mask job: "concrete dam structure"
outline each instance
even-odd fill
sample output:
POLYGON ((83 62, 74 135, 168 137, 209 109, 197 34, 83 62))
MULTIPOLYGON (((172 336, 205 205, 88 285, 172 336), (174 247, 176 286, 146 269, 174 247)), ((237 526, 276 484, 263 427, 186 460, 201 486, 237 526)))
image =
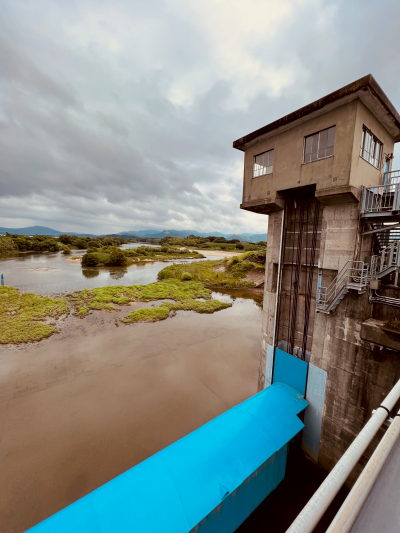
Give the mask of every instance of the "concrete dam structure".
MULTIPOLYGON (((305 412, 302 448, 313 460, 327 470, 331 470, 400 376, 400 332, 396 330, 396 320, 400 320, 400 172, 392 170, 394 144, 400 140, 400 116, 373 77, 368 75, 234 142, 233 147, 244 152, 244 176, 242 209, 269 216, 259 390, 268 387, 274 380, 277 353, 284 352, 290 357, 309 363, 305 396, 310 405, 305 412)), ((367 451, 349 479, 349 485, 353 483, 371 453, 367 451)), ((287 382, 282 367, 279 379, 287 382)))

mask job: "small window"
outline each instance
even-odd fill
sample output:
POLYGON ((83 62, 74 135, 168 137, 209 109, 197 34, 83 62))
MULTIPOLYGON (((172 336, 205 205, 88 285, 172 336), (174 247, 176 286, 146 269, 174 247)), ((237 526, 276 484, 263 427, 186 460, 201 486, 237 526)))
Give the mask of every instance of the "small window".
POLYGON ((318 160, 333 156, 335 135, 335 125, 305 138, 304 151, 303 163, 307 163, 318 160))
POLYGON ((380 169, 381 160, 383 149, 383 145, 381 141, 374 136, 370 130, 364 126, 363 127, 360 151, 360 156, 375 167, 380 169))
POLYGON ((254 161, 253 176, 255 178, 263 175, 272 174, 273 168, 273 161, 274 151, 273 149, 258 155, 254 157, 254 161))

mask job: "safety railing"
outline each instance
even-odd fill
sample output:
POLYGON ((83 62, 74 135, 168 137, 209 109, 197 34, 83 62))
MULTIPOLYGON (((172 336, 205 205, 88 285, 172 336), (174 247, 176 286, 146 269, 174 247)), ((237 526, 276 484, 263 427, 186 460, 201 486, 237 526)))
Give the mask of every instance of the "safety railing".
POLYGON ((397 240, 385 247, 379 255, 372 256, 371 261, 370 273, 372 277, 383 274, 387 270, 396 267, 400 268, 400 240, 397 240))
POLYGON ((400 170, 397 170, 393 171, 384 173, 384 184, 393 184, 400 183, 400 170))
POLYGON ((336 277, 328 287, 319 287, 317 291, 317 309, 327 309, 343 289, 346 287, 360 291, 366 288, 370 278, 369 273, 369 268, 368 264, 361 261, 355 261, 349 260, 340 271, 336 277))
MULTIPOLYGON (((286 533, 312 533, 322 517, 364 453, 400 398, 400 379, 387 396, 372 414, 370 419, 322 483, 316 492, 289 528, 286 533)), ((397 440, 400 432, 399 424, 400 410, 394 419, 396 422, 393 426, 393 418, 387 433, 379 445, 342 506, 327 533, 349 533, 370 491, 390 452, 397 440)))
POLYGON ((383 185, 362 188, 361 207, 361 214, 376 213, 384 213, 391 212, 400 213, 400 177, 397 183, 393 177, 393 181, 392 181, 383 185))

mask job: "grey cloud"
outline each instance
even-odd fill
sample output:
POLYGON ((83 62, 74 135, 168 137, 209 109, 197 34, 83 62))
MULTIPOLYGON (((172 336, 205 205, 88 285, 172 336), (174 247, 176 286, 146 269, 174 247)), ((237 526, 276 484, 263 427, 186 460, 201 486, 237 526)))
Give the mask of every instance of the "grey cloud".
POLYGON ((294 72, 294 82, 274 96, 266 88, 232 106, 239 82, 235 78, 225 79, 217 73, 187 105, 174 105, 169 98, 170 87, 184 76, 202 81, 201 72, 215 61, 212 44, 204 30, 186 11, 179 12, 166 2, 116 2, 114 7, 124 14, 125 36, 112 19, 95 23, 96 2, 89 0, 51 4, 52 27, 42 31, 41 17, 44 4, 38 0, 31 2, 31 8, 6 0, 0 46, 0 215, 3 220, 20 218, 66 229, 69 225, 89 232, 176 226, 227 231, 265 231, 266 217, 254 217, 251 227, 245 225, 245 213, 240 211, 242 154, 232 149, 232 141, 369 72, 375 76, 395 105, 400 106, 399 72, 400 68, 397 22, 400 16, 400 4, 390 0, 381 3, 380 13, 389 12, 391 17, 377 16, 376 4, 370 1, 301 3, 275 36, 253 50, 253 55, 265 65, 286 66, 294 72), (80 20, 90 8, 93 14, 87 36, 76 37, 80 20), (116 52, 98 44, 109 39, 116 52), (91 37, 91 32, 102 32, 100 42, 91 37))

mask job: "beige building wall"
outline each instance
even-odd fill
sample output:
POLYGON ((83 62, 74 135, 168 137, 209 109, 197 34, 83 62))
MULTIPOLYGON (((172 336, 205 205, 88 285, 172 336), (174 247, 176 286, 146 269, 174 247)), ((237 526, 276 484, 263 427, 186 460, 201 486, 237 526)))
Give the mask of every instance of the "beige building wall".
POLYGON ((279 191, 316 184, 318 190, 336 186, 349 184, 354 135, 357 113, 357 101, 355 100, 316 117, 309 116, 306 121, 280 133, 262 137, 245 151, 243 201, 270 198, 274 198, 279 191), (304 137, 332 126, 336 126, 334 156, 303 165, 304 137), (254 156, 274 148, 274 156, 273 173, 270 175, 253 178, 254 156))
POLYGON ((363 124, 383 143, 383 152, 387 154, 393 153, 394 149, 394 142, 393 138, 381 123, 367 108, 360 100, 357 100, 357 109, 355 125, 354 142, 354 146, 351 164, 350 185, 359 188, 363 185, 369 187, 383 183, 383 161, 381 169, 377 169, 371 164, 360 157, 360 150, 363 124))
MULTIPOLYGON (((320 201, 318 270, 315 268, 311 298, 312 304, 308 331, 310 351, 309 370, 326 380, 325 394, 318 405, 319 414, 323 403, 322 421, 316 450, 303 442, 306 451, 328 471, 332 468, 364 426, 371 414, 400 377, 399 350, 367 342, 362 336, 368 319, 383 320, 393 316, 399 310, 380 304, 370 305, 368 295, 350 291, 332 314, 317 313, 315 309, 316 280, 324 287, 328 286, 346 263, 356 258, 362 260, 371 254, 373 235, 360 236, 360 202, 362 186, 370 187, 383 184, 384 157, 380 170, 359 156, 363 124, 383 143, 383 154, 394 152, 394 142, 400 142, 400 116, 372 77, 367 76, 234 142, 234 147, 244 150, 244 176, 242 208, 259 213, 269 213, 263 312, 263 326, 258 390, 270 382, 273 363, 273 343, 285 338, 288 325, 288 294, 291 290, 292 278, 288 276, 290 261, 283 268, 282 282, 278 299, 283 310, 281 323, 274 340, 278 284, 278 269, 285 193, 293 189, 316 185, 315 197, 320 201), (303 165, 304 140, 307 136, 336 125, 334 156, 303 165), (274 148, 273 174, 253 179, 254 156, 274 148)), ((304 321, 305 293, 300 282, 297 293, 296 324, 289 341, 299 347, 303 335, 301 326, 304 321)), ((351 485, 373 450, 373 445, 365 454, 350 478, 351 485)), ((399 298, 400 290, 392 287, 384 289, 389 297, 399 298)))

